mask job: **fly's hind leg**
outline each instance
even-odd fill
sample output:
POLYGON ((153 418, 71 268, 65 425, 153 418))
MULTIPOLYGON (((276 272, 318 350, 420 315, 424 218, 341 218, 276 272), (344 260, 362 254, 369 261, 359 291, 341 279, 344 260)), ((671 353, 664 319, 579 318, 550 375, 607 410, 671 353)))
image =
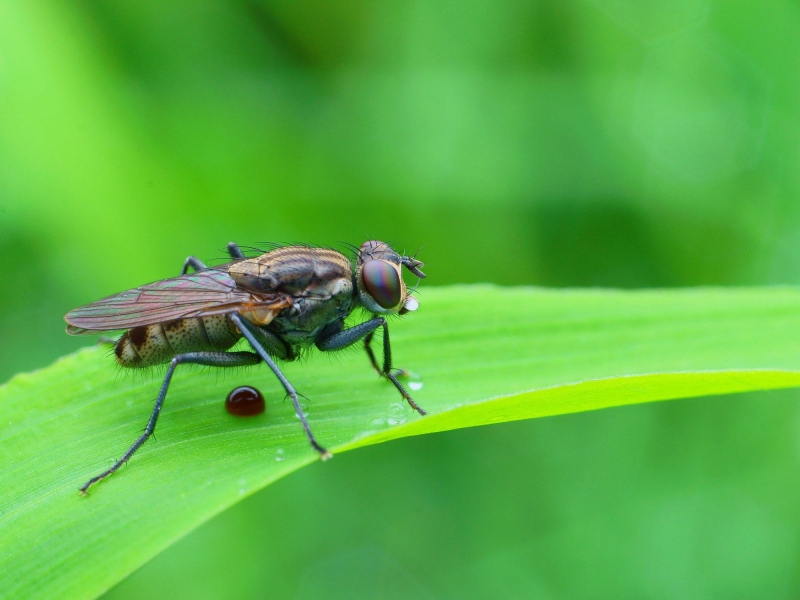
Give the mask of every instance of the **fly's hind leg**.
POLYGON ((237 367, 257 364, 260 360, 258 356, 250 352, 192 352, 175 356, 171 361, 157 397, 151 415, 143 432, 120 459, 115 462, 110 468, 86 482, 79 490, 85 496, 89 487, 114 473, 126 462, 130 459, 152 434, 154 430, 175 369, 180 364, 194 364, 218 367, 237 367))
POLYGON ((316 342, 316 346, 323 351, 329 351, 343 349, 364 338, 366 350, 372 365, 379 374, 390 380, 413 409, 422 415, 427 414, 413 399, 405 388, 397 379, 397 372, 393 372, 388 327, 385 317, 377 317, 366 322, 332 334, 316 342), (374 333, 379 327, 383 327, 383 367, 379 366, 370 344, 374 333))
POLYGON ((237 314, 231 314, 230 319, 235 324, 251 346, 270 368, 283 386, 292 401, 297 416, 300 420, 311 446, 319 453, 322 461, 332 457, 332 454, 317 442, 313 434, 300 404, 297 392, 276 364, 265 347, 269 339, 266 335, 272 335, 259 328, 237 314))

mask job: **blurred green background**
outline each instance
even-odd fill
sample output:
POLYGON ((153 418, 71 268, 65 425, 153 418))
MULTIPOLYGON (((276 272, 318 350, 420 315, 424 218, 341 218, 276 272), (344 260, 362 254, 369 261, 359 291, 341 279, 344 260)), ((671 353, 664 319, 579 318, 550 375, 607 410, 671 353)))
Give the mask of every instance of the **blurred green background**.
MULTIPOLYGON (((791 1, 723 2, 709 0, 367 1, 212 1, 34 0, 0 3, 0 260, 5 280, 0 290, 0 380, 44 365, 87 342, 64 335, 62 315, 70 308, 138 284, 177 274, 186 255, 221 259, 226 242, 302 241, 325 244, 382 239, 419 254, 428 265, 426 286, 460 282, 619 287, 800 283, 800 4, 791 1)), ((111 591, 107 598, 797 598, 800 594, 800 393, 789 391, 638 406, 408 439, 348 454, 303 470, 246 500, 185 538, 111 591)))

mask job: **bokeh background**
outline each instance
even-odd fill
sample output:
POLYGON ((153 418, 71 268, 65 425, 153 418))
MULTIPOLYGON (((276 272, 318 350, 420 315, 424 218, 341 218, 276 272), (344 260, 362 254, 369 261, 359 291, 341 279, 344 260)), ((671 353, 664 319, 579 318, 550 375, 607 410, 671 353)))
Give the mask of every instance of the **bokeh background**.
MULTIPOLYGON (((277 1, 30 0, 0 3, 0 378, 44 366, 87 342, 64 335, 62 315, 75 306, 135 285, 176 274, 187 254, 221 259, 226 242, 302 241, 326 244, 381 238, 412 252, 420 247, 430 285, 486 281, 509 285, 632 287, 800 283, 800 5, 794 1, 645 0, 277 1)), ((631 407, 426 436, 353 452, 302 470, 246 500, 182 540, 111 591, 107 598, 795 598, 800 596, 800 394, 786 391, 631 407)))

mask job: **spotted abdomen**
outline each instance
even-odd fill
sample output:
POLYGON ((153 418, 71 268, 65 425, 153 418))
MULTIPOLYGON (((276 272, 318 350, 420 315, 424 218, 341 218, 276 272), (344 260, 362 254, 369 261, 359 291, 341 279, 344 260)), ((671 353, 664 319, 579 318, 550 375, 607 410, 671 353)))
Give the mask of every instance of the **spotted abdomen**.
POLYGON ((225 314, 202 317, 181 319, 138 327, 129 330, 119 339, 115 347, 115 355, 118 363, 124 367, 147 367, 167 362, 177 354, 188 352, 207 351, 225 351, 232 347, 242 336, 225 314))

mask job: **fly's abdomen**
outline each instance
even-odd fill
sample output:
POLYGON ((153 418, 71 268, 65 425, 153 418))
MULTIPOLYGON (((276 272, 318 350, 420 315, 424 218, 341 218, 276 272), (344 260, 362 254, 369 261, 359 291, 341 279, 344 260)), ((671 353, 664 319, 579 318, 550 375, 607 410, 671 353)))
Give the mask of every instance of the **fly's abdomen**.
POLYGON ((220 314, 220 315, 207 316, 196 319, 202 321, 206 335, 213 349, 217 351, 223 351, 229 349, 241 338, 241 334, 236 327, 231 321, 227 315, 220 314))
POLYGON ((134 328, 125 333, 118 341, 115 348, 115 355, 118 363, 124 367, 147 367, 167 362, 177 354, 204 351, 226 351, 241 338, 235 327, 225 314, 202 317, 181 319, 134 328))

